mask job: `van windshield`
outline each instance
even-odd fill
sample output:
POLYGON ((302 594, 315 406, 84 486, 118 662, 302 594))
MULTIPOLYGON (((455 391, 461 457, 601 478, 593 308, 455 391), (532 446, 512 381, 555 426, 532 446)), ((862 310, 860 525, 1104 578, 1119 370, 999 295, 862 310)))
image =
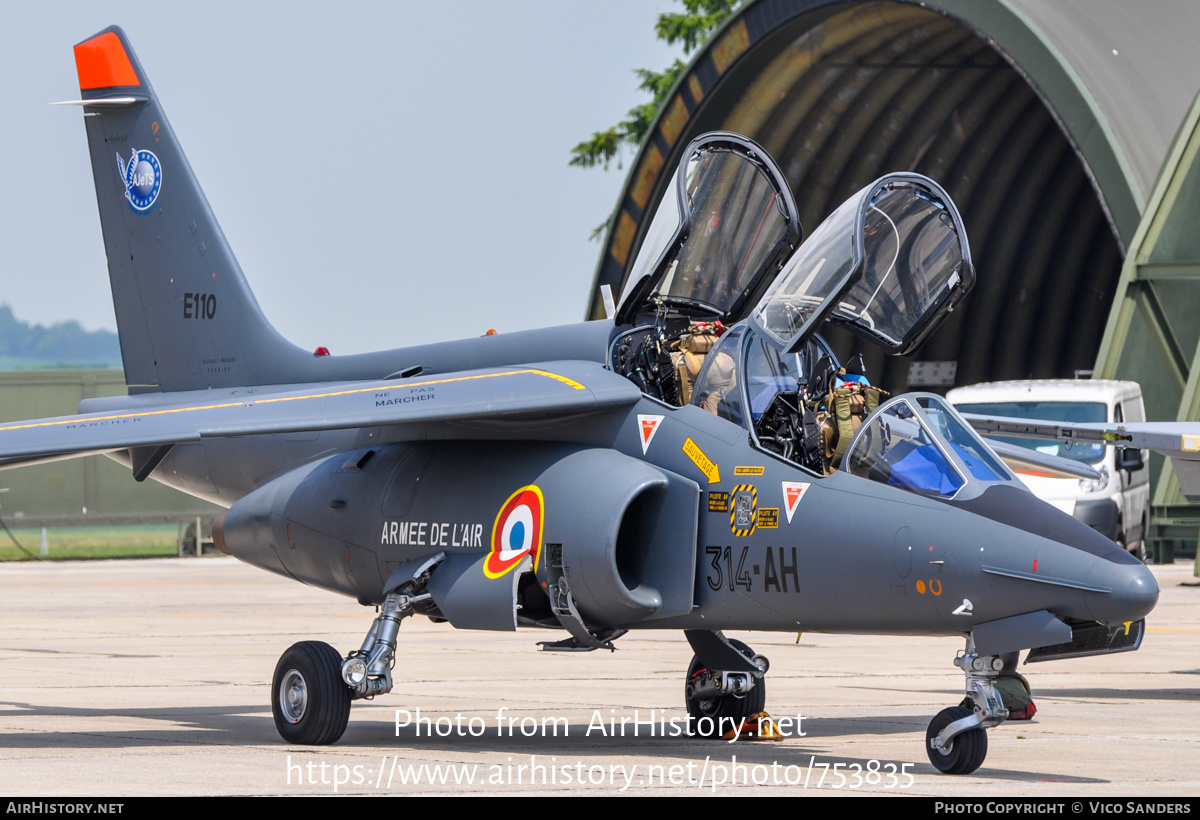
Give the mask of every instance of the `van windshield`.
MULTIPOLYGON (((956 404, 955 409, 960 413, 1078 423, 1103 423, 1107 421, 1107 406, 1101 402, 1071 402, 1029 401, 1025 402, 1005 402, 956 404)), ((1105 455, 1105 444, 1097 442, 1057 442, 1017 437, 988 436, 988 438, 1042 453, 1090 464, 1096 464, 1102 461, 1105 455)))

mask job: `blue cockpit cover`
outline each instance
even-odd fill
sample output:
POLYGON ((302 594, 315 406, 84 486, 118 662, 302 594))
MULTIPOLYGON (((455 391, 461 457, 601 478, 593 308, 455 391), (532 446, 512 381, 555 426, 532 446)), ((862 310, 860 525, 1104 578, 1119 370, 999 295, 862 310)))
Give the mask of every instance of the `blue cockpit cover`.
POLYGON ((930 444, 915 448, 892 466, 887 484, 921 492, 948 496, 954 494, 963 483, 955 471, 934 445, 930 444))

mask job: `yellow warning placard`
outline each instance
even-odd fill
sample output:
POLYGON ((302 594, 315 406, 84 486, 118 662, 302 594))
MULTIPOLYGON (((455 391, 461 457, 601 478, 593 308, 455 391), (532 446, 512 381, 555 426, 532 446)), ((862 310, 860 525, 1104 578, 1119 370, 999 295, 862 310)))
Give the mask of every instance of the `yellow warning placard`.
POLYGON ((761 466, 736 466, 734 470, 734 474, 739 476, 746 475, 752 475, 756 476, 764 474, 765 468, 761 466))
POLYGON ((720 482, 719 466, 706 456, 696 443, 689 437, 685 440, 682 450, 693 462, 707 478, 710 484, 720 482))

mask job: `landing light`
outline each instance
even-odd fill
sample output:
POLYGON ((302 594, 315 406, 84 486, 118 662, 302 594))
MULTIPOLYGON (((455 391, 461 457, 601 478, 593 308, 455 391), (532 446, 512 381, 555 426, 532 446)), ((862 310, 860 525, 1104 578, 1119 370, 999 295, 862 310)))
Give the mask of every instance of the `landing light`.
POLYGON ((366 679, 367 675, 367 669, 366 664, 360 657, 347 660, 343 665, 342 670, 342 677, 346 684, 352 687, 356 687, 366 679))

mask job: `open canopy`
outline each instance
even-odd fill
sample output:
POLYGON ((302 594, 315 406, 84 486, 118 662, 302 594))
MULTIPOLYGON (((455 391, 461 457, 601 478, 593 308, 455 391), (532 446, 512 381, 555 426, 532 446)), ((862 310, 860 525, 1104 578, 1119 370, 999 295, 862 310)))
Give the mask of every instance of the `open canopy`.
POLYGON ((690 315, 721 319, 728 324, 744 317, 744 309, 780 270, 780 263, 800 242, 800 226, 793 198, 778 167, 762 148, 746 138, 730 133, 712 132, 694 140, 674 176, 672 188, 663 196, 631 271, 617 316, 618 325, 632 322, 638 314, 662 304, 690 315))
POLYGON ((894 355, 912 353, 975 284, 968 244, 960 216, 947 194, 933 181, 916 174, 890 174, 861 189, 831 214, 785 263, 784 270, 751 313, 754 323, 786 351, 796 351, 825 320, 846 326, 894 355))

